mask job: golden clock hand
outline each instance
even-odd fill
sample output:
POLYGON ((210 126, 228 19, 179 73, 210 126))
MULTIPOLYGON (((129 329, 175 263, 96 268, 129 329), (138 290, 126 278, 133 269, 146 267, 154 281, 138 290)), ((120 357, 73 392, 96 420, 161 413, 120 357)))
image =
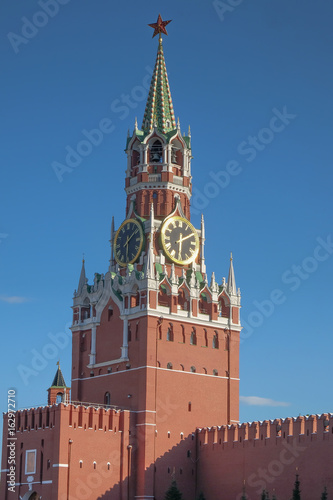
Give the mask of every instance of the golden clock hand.
POLYGON ((132 233, 132 235, 128 238, 127 243, 127 245, 130 240, 134 235, 134 233, 132 233))
MULTIPOLYGON (((181 240, 182 242, 187 239, 195 235, 192 233, 191 234, 183 238, 181 234, 181 240)), ((181 241, 179 240, 177 241, 175 242, 178 243, 181 241)))
POLYGON ((128 261, 128 247, 129 237, 127 237, 127 239, 125 243, 124 242, 124 246, 126 247, 126 261, 128 261))
POLYGON ((181 256, 182 244, 183 241, 182 234, 180 234, 180 238, 177 243, 179 243, 178 258, 178 260, 181 260, 181 256))

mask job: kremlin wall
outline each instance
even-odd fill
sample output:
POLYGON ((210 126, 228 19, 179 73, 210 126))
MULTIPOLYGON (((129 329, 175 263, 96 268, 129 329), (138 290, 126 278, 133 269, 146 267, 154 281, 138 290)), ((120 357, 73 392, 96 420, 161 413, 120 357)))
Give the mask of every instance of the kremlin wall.
MULTIPOLYGON (((200 492, 204 493, 206 500, 241 500, 245 483, 246 500, 259 500, 263 489, 275 494, 277 499, 290 500, 296 471, 301 479, 302 500, 318 500, 325 485, 330 493, 333 489, 333 414, 324 414, 232 425, 196 429, 195 433, 181 437, 178 444, 168 449, 165 435, 166 451, 152 466, 156 471, 161 492, 156 498, 162 499, 172 479, 176 480, 185 500, 195 500, 200 492)), ((16 448, 19 465, 16 494, 8 492, 3 478, 1 484, 1 499, 45 498, 62 500, 95 499, 132 499, 137 477, 132 457, 140 443, 140 436, 134 441, 130 439, 133 414, 128 410, 58 403, 54 405, 17 412, 16 448), (25 474, 25 459, 27 450, 36 450, 37 455, 36 468, 33 482, 25 474), (38 496, 32 498, 33 491, 38 491, 38 496)), ((3 468, 6 461, 6 454, 3 454, 3 468)), ((155 440, 155 430, 150 437, 155 440)), ((6 430, 6 416, 3 423, 6 430)))

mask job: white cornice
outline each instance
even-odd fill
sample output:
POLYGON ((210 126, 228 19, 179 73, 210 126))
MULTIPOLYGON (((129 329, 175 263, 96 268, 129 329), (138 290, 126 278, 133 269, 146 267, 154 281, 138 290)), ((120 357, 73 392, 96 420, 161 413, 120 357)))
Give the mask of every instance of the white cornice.
MULTIPOLYGON (((131 368, 127 369, 100 375, 96 375, 92 377, 72 378, 72 382, 76 381, 91 380, 102 377, 116 375, 122 373, 141 370, 146 369, 158 370, 179 373, 195 376, 211 377, 211 378, 227 380, 239 381, 241 378, 229 377, 223 377, 218 375, 214 375, 202 373, 186 371, 184 370, 178 370, 165 368, 150 366, 151 365, 139 366, 141 367, 131 368)), ((107 363, 111 364, 112 362, 107 363)))
POLYGON ((171 190, 180 193, 184 193, 190 200, 191 194, 189 187, 180 186, 180 185, 169 182, 170 181, 164 182, 152 182, 146 181, 148 182, 141 182, 125 188, 126 194, 130 195, 135 193, 147 189, 162 189, 171 190))

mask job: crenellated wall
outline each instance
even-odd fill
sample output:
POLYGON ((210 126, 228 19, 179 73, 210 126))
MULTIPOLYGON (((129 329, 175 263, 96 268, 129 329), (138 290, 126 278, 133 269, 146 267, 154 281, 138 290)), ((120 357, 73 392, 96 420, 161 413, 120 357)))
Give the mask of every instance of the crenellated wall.
MULTIPOLYGON (((3 452, 2 461, 2 476, 0 497, 4 500, 15 500, 24 496, 31 485, 31 492, 35 491, 42 497, 51 500, 66 500, 68 491, 72 500, 83 498, 96 498, 106 492, 110 487, 114 488, 114 500, 129 490, 128 476, 136 477, 134 471, 129 472, 128 467, 132 466, 128 456, 132 453, 129 443, 130 412, 113 409, 108 409, 91 406, 88 407, 62 404, 19 411, 15 413, 16 431, 13 441, 15 448, 16 483, 15 494, 7 490, 8 453, 3 452), (27 469, 28 455, 31 451, 34 458, 30 463, 35 463, 34 473, 27 469)), ((4 414, 4 429, 3 442, 8 443, 8 417, 4 414)))
POLYGON ((296 472, 300 475, 302 494, 302 500, 313 500, 320 497, 325 485, 329 491, 333 491, 333 475, 330 467, 333 462, 333 414, 324 414, 254 422, 227 426, 197 429, 199 456, 199 468, 198 489, 203 491, 207 500, 237 500, 241 498, 244 483, 248 500, 258 500, 263 489, 269 490, 271 497, 274 491, 278 500, 289 500, 291 496, 296 472))

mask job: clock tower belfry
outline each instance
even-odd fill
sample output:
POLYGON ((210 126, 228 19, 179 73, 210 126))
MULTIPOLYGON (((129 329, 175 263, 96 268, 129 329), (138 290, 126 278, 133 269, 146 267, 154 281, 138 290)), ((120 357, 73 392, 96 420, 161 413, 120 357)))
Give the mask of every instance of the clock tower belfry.
MULTIPOLYGON (((204 254, 205 230, 203 216, 198 230, 190 221, 191 175, 191 134, 183 135, 175 118, 163 52, 162 37, 168 23, 159 16, 157 22, 151 25, 159 36, 157 56, 141 130, 136 119, 133 134, 128 136, 126 145, 127 163, 125 186, 127 200, 125 217, 116 228, 112 219, 110 265, 106 274, 95 273, 94 283, 89 286, 83 262, 78 288, 73 298, 73 322, 72 401, 95 403, 130 411, 130 431, 128 453, 128 498, 162 499, 173 476, 179 484, 194 484, 197 451, 195 428, 237 423, 239 410, 239 374, 240 292, 236 287, 232 257, 230 261, 228 279, 218 283, 214 273, 207 277, 204 254)), ((193 498, 195 491, 184 491, 185 500, 193 498)))

